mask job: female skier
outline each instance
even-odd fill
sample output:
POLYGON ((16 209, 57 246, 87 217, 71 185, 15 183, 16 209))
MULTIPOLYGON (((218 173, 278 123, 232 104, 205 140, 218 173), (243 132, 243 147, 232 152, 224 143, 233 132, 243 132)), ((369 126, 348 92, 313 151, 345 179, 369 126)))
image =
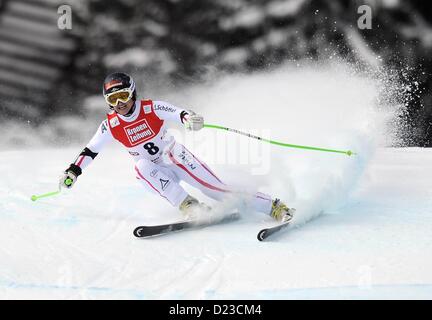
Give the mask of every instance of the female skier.
MULTIPOLYGON (((103 86, 103 95, 111 110, 107 115, 107 119, 103 120, 93 137, 76 159, 64 172, 60 180, 60 187, 71 188, 82 173, 83 169, 91 163, 106 144, 114 139, 119 141, 128 151, 135 161, 135 169, 137 177, 141 183, 147 190, 164 198, 174 206, 179 208, 187 220, 197 217, 200 212, 210 210, 210 207, 188 194, 179 183, 183 181, 200 190, 206 195, 218 201, 222 201, 227 194, 236 192, 233 188, 225 184, 211 171, 207 165, 196 157, 181 144, 175 141, 173 137, 167 134, 166 123, 171 121, 183 124, 187 129, 195 131, 203 128, 204 122, 203 117, 189 110, 182 109, 162 101, 138 100, 134 81, 130 76, 124 73, 114 73, 106 77, 103 86)), ((259 192, 250 195, 251 204, 255 210, 270 215, 278 221, 284 222, 291 220, 295 209, 289 208, 278 199, 273 199, 268 195, 259 192)))

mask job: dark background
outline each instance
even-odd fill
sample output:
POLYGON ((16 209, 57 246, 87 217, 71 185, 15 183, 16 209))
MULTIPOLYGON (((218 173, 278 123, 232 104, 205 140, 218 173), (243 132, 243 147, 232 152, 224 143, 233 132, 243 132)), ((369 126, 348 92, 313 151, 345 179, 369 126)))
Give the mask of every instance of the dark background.
POLYGON ((86 97, 101 94, 101 84, 107 73, 122 70, 135 77, 140 87, 146 88, 166 86, 174 90, 217 78, 225 73, 239 72, 248 73, 275 68, 290 60, 323 60, 336 56, 368 69, 384 68, 391 70, 405 85, 410 98, 405 101, 408 109, 405 146, 432 146, 432 14, 427 1, 415 0, 360 1, 286 0, 102 0, 74 1, 38 0, 0 0, 0 122, 15 120, 38 126, 49 117, 71 114, 83 115, 82 105, 86 97), (72 9, 72 30, 60 30, 57 25, 60 14, 56 11, 61 4, 69 4, 72 9), (372 29, 361 30, 357 27, 358 7, 365 4, 372 8, 372 29))

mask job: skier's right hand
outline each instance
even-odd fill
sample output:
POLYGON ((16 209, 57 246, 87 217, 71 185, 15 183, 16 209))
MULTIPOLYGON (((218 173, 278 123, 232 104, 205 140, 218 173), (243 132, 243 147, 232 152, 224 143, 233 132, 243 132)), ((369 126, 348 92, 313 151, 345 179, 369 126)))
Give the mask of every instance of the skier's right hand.
POLYGON ((71 171, 65 171, 61 177, 60 178, 59 184, 61 188, 65 188, 70 189, 76 181, 77 180, 77 176, 71 171))

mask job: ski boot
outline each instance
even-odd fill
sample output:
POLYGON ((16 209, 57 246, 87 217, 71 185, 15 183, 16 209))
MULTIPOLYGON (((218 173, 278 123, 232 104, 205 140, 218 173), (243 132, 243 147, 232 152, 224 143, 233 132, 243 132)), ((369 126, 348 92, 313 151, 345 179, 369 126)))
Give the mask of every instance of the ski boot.
POLYGON ((283 223, 291 221, 296 210, 296 209, 292 208, 288 208, 285 204, 278 199, 276 198, 272 203, 272 207, 270 215, 276 220, 283 223))
POLYGON ((201 203, 195 198, 189 195, 183 201, 180 205, 179 208, 183 215, 186 221, 187 220, 191 220, 199 218, 203 213, 207 213, 212 209, 207 204, 201 203))

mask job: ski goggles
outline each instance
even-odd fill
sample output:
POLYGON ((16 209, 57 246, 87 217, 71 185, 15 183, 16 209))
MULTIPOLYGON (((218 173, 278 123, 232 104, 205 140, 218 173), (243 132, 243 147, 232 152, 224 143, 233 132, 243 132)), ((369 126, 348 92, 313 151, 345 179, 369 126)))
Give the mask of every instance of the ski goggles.
POLYGON ((111 93, 104 96, 106 101, 110 106, 115 107, 121 102, 126 103, 131 99, 133 94, 132 90, 128 89, 123 89, 123 90, 111 93))

